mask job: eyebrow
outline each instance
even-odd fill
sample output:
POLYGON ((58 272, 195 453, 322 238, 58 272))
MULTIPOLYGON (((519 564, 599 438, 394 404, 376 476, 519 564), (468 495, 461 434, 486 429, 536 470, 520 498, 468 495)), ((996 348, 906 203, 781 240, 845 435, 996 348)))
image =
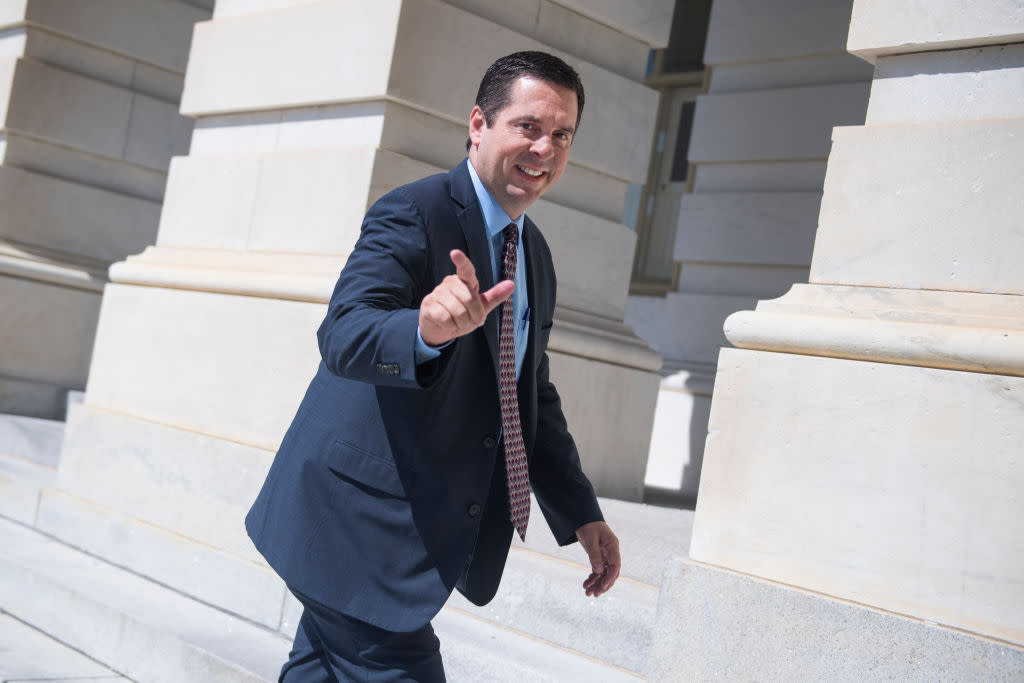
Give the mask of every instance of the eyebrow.
MULTIPOLYGON (((523 122, 540 123, 541 121, 538 117, 531 115, 522 115, 524 116, 517 117, 513 119, 513 122, 523 122)), ((574 134, 575 128, 571 126, 557 128, 560 130, 566 132, 570 134, 574 134)))

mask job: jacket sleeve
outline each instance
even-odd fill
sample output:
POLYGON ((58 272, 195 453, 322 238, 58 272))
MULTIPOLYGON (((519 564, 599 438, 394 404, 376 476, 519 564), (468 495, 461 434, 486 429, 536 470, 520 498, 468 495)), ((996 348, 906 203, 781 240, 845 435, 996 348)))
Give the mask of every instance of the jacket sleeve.
POLYGON ((317 333, 320 352, 326 368, 336 375, 379 385, 414 388, 428 385, 435 380, 449 354, 443 352, 439 358, 417 366, 414 355, 420 300, 433 289, 428 253, 428 239, 424 218, 412 198, 399 189, 379 199, 366 214, 357 242, 335 286, 325 318, 317 333))

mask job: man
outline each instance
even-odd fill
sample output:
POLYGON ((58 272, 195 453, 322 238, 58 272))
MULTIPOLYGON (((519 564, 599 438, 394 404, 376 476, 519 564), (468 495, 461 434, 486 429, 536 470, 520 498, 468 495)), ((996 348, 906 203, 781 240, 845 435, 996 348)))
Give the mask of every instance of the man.
POLYGON ((318 335, 322 360, 245 524, 253 541, 304 606, 291 657, 282 670, 281 681, 444 681, 443 665, 430 621, 456 587, 476 604, 487 604, 497 590, 514 529, 524 536, 532 490, 557 541, 564 546, 579 539, 593 567, 583 585, 587 595, 598 596, 610 588, 620 572, 618 541, 603 519, 591 485, 583 473, 548 372, 547 344, 555 305, 555 280, 549 248, 524 211, 557 182, 565 169, 585 98, 577 73, 560 59, 541 52, 522 52, 499 59, 485 73, 469 122, 468 159, 449 172, 401 187, 381 198, 367 213, 359 239, 340 276, 318 335))

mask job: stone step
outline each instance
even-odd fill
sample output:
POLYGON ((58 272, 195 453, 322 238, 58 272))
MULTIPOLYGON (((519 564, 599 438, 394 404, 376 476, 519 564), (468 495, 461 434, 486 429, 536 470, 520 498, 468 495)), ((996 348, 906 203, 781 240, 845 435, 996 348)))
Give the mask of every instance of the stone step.
POLYGON ((53 469, 57 468, 60 458, 60 452, 66 423, 61 421, 7 414, 0 414, 0 455, 11 456, 53 469))
MULTIPOLYGON (((0 519, 0 608, 25 623, 133 680, 161 683, 186 680, 249 683, 274 680, 290 646, 290 638, 217 609, 82 552, 17 523, 0 519)), ((572 650, 480 618, 453 607, 447 607, 434 619, 451 681, 535 681, 636 681, 638 676, 572 650)))
POLYGON ((76 681, 95 683, 130 683, 128 679, 31 627, 6 614, 0 613, 0 681, 11 683, 42 681, 53 683, 70 683, 76 681))
MULTIPOLYGON (((280 579, 266 566, 235 557, 55 489, 43 490, 35 527, 65 543, 210 604, 291 637, 300 611, 292 599, 281 609, 287 593, 280 579)), ((656 609, 657 589, 624 576, 612 591, 596 600, 586 597, 580 585, 589 572, 588 566, 564 558, 586 559, 580 548, 561 549, 557 557, 518 547, 512 549, 501 587, 495 599, 485 607, 475 607, 456 593, 449 604, 505 627, 511 627, 637 673, 644 673, 656 609)), ((545 529, 535 529, 535 537, 547 533, 545 529)))
MULTIPOLYGON (((689 510, 655 506, 600 497, 599 501, 607 522, 619 538, 623 565, 621 575, 651 586, 659 586, 667 560, 674 555, 685 554, 689 548, 694 512, 689 510)), ((559 548, 547 527, 540 512, 532 514, 525 544, 514 541, 513 548, 522 547, 543 554, 589 566, 587 556, 578 544, 559 548)), ((540 511, 535 498, 532 509, 540 511)))
POLYGON ((619 538, 623 564, 622 576, 612 590, 599 598, 586 598, 581 585, 590 571, 588 558, 579 544, 559 548, 541 515, 532 515, 525 545, 514 541, 499 590, 492 602, 482 608, 473 605, 456 593, 448 603, 476 616, 529 633, 596 658, 639 675, 645 674, 657 607, 658 587, 666 560, 688 546, 694 512, 607 499, 600 500, 607 521, 619 538))
POLYGON ((501 585, 495 598, 483 607, 474 606, 456 592, 448 603, 481 618, 522 631, 583 653, 640 675, 645 673, 656 613, 658 589, 624 577, 607 593, 598 598, 587 598, 581 584, 591 571, 589 567, 515 547, 510 553, 501 585))
POLYGON ((229 683, 255 683, 274 679, 290 645, 284 637, 216 609, 7 520, 0 520, 0 607, 13 616, 132 679, 145 682, 215 681, 229 683))
POLYGON ((5 414, 0 414, 0 515, 28 524, 34 524, 41 489, 54 485, 57 476, 56 469, 59 459, 65 424, 59 421, 5 414))
POLYGON ((31 460, 9 455, 0 454, 0 515, 30 525, 35 523, 42 489, 55 485, 57 473, 55 469, 31 460))
POLYGON ((635 683, 643 677, 570 649, 559 647, 533 635, 503 627, 447 605, 432 621, 440 642, 447 678, 452 683, 574 683, 635 683))
POLYGON ((58 489, 48 488, 41 492, 35 528, 69 545, 216 607, 237 615, 273 630, 280 629, 283 601, 287 592, 283 581, 265 564, 238 557, 195 540, 122 514, 113 509, 87 501, 58 489))

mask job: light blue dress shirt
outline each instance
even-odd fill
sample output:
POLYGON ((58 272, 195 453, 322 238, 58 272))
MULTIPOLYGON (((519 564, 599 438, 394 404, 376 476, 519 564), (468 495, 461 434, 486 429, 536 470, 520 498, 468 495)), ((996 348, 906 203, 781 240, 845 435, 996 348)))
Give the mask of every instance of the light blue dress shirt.
MULTIPOLYGON (((517 379, 520 375, 525 355, 531 318, 526 285, 526 270, 522 234, 525 214, 521 215, 513 222, 509 216, 493 198, 484 186, 471 162, 467 166, 483 216, 491 260, 493 279, 495 283, 501 281, 503 268, 501 263, 504 240, 502 232, 510 223, 514 222, 518 225, 517 266, 514 281, 513 305, 514 317, 516 321, 514 342, 517 379)), ((417 329, 415 356, 418 364, 440 356, 440 350, 426 345, 417 329)), ((481 264, 474 264, 478 269, 481 264)))

